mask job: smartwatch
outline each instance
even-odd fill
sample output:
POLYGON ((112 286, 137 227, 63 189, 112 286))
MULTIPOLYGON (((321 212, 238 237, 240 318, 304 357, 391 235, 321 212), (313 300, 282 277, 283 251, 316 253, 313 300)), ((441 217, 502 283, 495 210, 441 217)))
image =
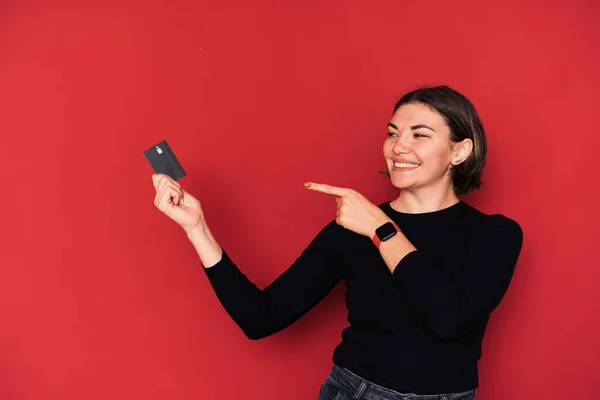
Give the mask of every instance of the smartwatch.
POLYGON ((372 239, 377 248, 379 249, 381 242, 388 240, 397 234, 400 230, 398 226, 393 222, 387 222, 378 228, 377 227, 375 234, 372 239))

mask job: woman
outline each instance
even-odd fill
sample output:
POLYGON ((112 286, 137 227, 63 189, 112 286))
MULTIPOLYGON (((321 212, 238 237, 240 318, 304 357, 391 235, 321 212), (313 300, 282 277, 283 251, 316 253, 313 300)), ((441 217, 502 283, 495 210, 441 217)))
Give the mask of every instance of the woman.
POLYGON ((166 175, 152 175, 156 191, 155 205, 183 228, 196 249, 210 281, 223 306, 250 339, 263 338, 287 327, 311 309, 341 280, 345 281, 349 324, 333 354, 334 365, 320 390, 319 399, 475 399, 478 380, 477 362, 481 355, 481 344, 488 319, 508 288, 522 245, 522 230, 516 222, 500 214, 485 215, 457 198, 479 187, 487 151, 484 129, 472 104, 466 97, 446 86, 421 88, 406 94, 396 104, 383 147, 383 153, 391 183, 401 191, 396 199, 376 206, 355 190, 308 182, 305 187, 334 196, 337 206, 337 218, 322 229, 291 267, 263 290, 258 289, 236 266, 210 233, 199 201, 166 175))

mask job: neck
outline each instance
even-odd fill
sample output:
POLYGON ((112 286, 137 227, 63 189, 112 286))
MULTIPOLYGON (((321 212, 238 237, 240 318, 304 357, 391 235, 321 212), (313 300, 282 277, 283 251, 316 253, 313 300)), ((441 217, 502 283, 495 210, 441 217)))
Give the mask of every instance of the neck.
POLYGON ((438 211, 449 207, 457 203, 459 200, 451 185, 442 190, 438 187, 428 187, 412 189, 403 189, 398 198, 391 202, 390 206, 397 211, 405 213, 425 213, 438 211))

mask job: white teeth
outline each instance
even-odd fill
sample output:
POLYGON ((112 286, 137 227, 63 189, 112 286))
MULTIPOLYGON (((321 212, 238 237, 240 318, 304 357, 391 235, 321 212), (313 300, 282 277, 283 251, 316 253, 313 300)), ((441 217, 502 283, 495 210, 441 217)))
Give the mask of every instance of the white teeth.
POLYGON ((415 168, 419 166, 419 164, 408 163, 404 163, 396 162, 394 164, 395 167, 400 168, 415 168))

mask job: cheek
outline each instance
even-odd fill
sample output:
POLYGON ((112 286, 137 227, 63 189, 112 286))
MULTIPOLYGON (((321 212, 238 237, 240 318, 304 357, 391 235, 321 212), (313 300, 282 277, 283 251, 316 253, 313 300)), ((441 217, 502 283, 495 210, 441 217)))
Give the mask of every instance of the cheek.
POLYGON ((393 148, 393 144, 391 140, 385 140, 383 146, 383 154, 386 155, 390 155, 392 152, 393 148))
POLYGON ((449 163, 451 158, 451 154, 448 149, 439 147, 439 146, 424 145, 414 149, 416 154, 423 162, 427 164, 431 167, 438 168, 445 168, 449 163))

